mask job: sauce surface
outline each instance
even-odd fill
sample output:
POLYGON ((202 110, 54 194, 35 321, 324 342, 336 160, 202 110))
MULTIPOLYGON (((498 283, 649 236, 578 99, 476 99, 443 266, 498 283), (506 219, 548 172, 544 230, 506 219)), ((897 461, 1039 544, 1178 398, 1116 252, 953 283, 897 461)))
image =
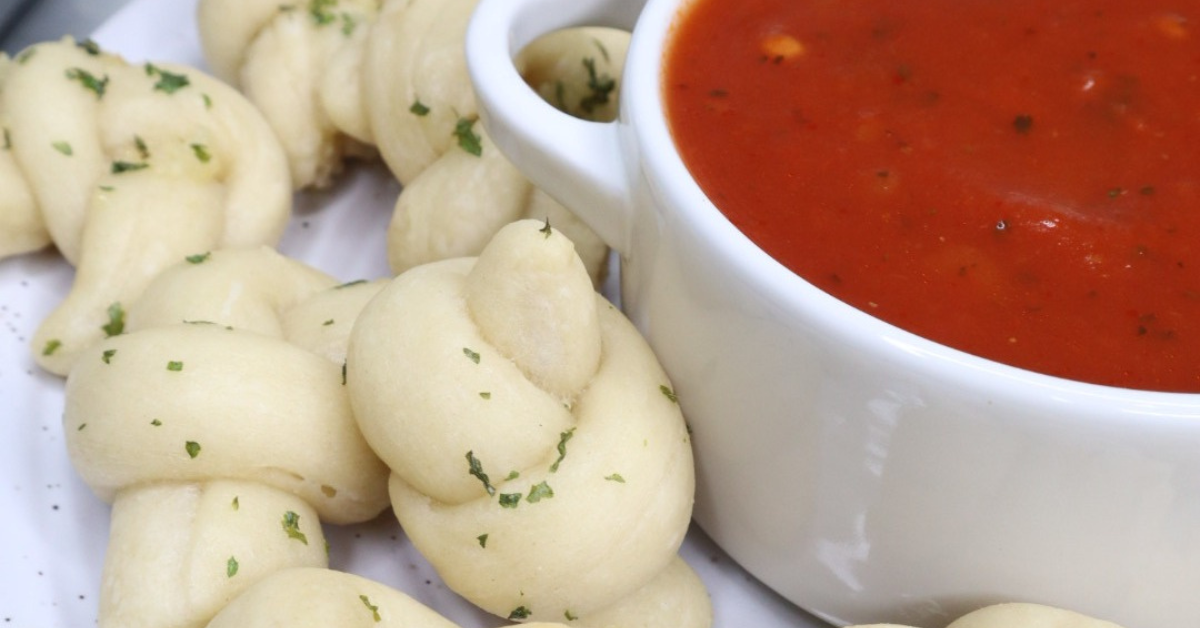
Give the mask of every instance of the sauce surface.
POLYGON ((678 22, 665 59, 663 89, 671 132, 687 167, 720 210, 756 244, 809 282, 864 311, 927 338, 1010 365, 1086 382, 1152 390, 1200 392, 1200 22, 1200 1, 1036 0, 696 0, 678 22))

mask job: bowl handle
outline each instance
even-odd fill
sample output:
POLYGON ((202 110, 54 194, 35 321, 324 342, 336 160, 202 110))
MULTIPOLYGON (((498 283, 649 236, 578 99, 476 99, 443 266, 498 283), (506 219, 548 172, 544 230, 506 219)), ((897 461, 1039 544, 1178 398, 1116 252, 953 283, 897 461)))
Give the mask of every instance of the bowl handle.
POLYGON ((646 0, 482 0, 477 6, 468 27, 466 49, 468 68, 478 101, 481 120, 496 146, 535 184, 586 222, 611 247, 626 254, 631 220, 631 189, 621 146, 619 122, 592 122, 573 117, 554 108, 528 87, 514 66, 513 57, 525 46, 542 35, 565 28, 581 26, 603 26, 632 31, 646 0))

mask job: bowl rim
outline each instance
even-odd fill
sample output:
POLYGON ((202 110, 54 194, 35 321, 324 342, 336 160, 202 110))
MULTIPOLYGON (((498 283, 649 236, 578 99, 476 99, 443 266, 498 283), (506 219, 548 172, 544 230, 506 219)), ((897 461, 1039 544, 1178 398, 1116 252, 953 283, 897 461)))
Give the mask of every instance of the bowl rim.
POLYGON ((790 312, 803 315, 844 342, 892 359, 943 381, 999 399, 1020 403, 1034 403, 1028 394, 1019 394, 1027 388, 1045 393, 1036 396, 1095 421, 1097 417, 1154 417, 1169 421, 1200 419, 1200 393, 1155 391, 1084 382, 1038 372, 981 357, 922 337, 847 304, 808 282, 769 255, 729 221, 695 183, 674 146, 663 104, 663 54, 679 19, 693 0, 649 0, 638 19, 628 51, 621 95, 621 122, 629 139, 636 148, 639 169, 648 180, 655 199, 685 217, 684 224, 735 267, 756 292, 790 312))

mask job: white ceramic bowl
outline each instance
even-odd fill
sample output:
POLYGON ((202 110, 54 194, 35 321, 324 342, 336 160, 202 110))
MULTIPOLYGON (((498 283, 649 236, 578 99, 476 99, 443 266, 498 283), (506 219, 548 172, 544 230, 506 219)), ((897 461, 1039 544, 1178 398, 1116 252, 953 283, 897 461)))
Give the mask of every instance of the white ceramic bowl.
POLYGON ((1015 600, 1055 604, 1136 628, 1199 624, 1200 618, 1200 395, 1141 392, 1077 383, 1005 366, 938 345, 869 316, 821 292, 770 258, 723 217, 692 180, 671 143, 660 95, 660 59, 682 0, 482 0, 468 33, 468 60, 486 127, 496 142, 531 179, 579 213, 620 253, 623 307, 650 341, 673 380, 694 435, 699 480, 695 518, 707 533, 758 578, 797 604, 835 623, 905 622, 934 627, 983 604, 1015 600), (541 34, 579 24, 633 28, 618 123, 586 123, 558 113, 523 86, 510 61, 515 52, 541 34))

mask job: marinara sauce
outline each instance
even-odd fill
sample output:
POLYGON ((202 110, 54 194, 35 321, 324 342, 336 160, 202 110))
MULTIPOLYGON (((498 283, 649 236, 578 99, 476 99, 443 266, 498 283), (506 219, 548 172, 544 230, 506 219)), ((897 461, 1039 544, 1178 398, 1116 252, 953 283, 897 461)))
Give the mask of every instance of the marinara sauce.
POLYGON ((696 0, 678 21, 665 62, 663 87, 671 133, 687 166, 716 207, 766 252, 813 284, 864 311, 925 337, 965 351, 1026 369, 1087 382, 1161 391, 1200 391, 1200 22, 1200 1, 1120 0, 696 0))

